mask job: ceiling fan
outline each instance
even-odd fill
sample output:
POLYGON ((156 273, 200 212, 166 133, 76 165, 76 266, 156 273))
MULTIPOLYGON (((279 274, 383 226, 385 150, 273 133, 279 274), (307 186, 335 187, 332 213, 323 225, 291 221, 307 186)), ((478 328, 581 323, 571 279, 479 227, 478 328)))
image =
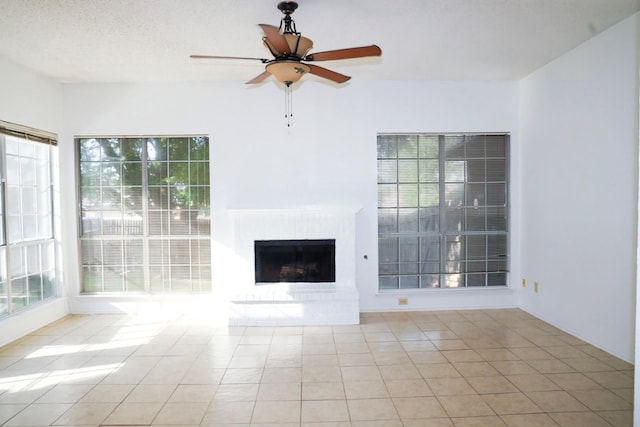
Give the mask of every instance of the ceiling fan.
POLYGON ((308 73, 339 83, 347 82, 351 77, 336 72, 313 64, 313 62, 379 56, 383 53, 377 45, 348 48, 314 53, 309 53, 313 46, 312 40, 303 36, 297 30, 294 21, 291 16, 298 7, 297 1, 282 1, 276 6, 284 14, 279 27, 266 24, 259 24, 264 33, 263 43, 274 59, 204 55, 190 55, 194 59, 228 59, 257 60, 265 64, 265 71, 247 82, 247 84, 256 84, 262 82, 272 75, 280 82, 288 87, 301 79, 303 75, 308 73))

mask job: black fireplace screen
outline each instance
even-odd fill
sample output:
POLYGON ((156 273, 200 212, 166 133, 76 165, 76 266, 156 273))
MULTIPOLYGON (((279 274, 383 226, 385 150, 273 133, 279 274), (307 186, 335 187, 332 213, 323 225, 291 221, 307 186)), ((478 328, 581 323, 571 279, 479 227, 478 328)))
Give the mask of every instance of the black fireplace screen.
POLYGON ((270 240, 268 241, 255 241, 255 275, 256 283, 295 282, 335 282, 335 240, 270 240))

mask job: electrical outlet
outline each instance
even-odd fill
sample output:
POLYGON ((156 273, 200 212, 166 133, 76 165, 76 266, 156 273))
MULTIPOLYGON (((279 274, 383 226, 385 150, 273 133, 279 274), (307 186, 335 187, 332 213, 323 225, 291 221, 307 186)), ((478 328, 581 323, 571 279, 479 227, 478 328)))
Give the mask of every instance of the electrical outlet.
POLYGON ((398 305, 408 305, 408 298, 399 298, 398 301, 398 305))
POLYGON ((525 288, 526 288, 526 279, 523 278, 522 281, 522 287, 525 288))
POLYGON ((539 284, 536 280, 536 282, 534 282, 534 292, 538 293, 539 291, 539 284))

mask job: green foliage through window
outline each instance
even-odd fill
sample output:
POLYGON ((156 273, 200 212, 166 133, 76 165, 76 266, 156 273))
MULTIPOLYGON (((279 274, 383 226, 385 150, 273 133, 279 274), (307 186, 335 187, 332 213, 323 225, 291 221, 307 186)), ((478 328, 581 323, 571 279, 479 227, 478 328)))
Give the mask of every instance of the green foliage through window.
POLYGON ((210 292, 210 219, 209 142, 207 136, 190 137, 78 138, 81 204, 81 237, 84 292, 210 292))

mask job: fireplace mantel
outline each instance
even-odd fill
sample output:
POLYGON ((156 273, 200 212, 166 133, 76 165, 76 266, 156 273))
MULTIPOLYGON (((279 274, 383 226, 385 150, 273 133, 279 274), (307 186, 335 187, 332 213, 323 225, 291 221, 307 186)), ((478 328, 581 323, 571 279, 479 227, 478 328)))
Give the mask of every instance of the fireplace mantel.
POLYGON ((234 252, 246 267, 237 272, 236 293, 231 297, 230 324, 258 326, 331 324, 357 324, 359 320, 359 299, 355 284, 355 218, 358 208, 329 206, 325 207, 290 209, 233 209, 229 211, 233 218, 234 228, 234 252), (254 270, 254 242, 261 240, 279 240, 335 239, 335 283, 302 284, 280 283, 256 286, 254 270))

